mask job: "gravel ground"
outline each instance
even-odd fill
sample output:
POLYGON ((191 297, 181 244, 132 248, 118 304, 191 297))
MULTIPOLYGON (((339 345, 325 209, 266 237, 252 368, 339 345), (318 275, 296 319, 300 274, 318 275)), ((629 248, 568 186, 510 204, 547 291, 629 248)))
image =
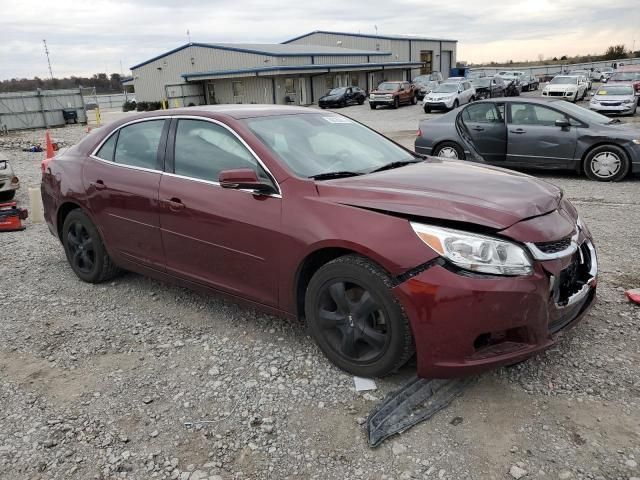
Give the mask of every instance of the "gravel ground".
MULTIPOLYGON (((0 234, 0 339, 0 479, 172 478, 177 479, 511 479, 639 479, 640 469, 640 308, 626 301, 622 290, 640 286, 639 228, 633 208, 640 208, 640 183, 637 178, 614 184, 593 183, 571 174, 544 177, 565 189, 592 230, 598 245, 600 265, 599 302, 581 325, 567 333, 556 347, 520 365, 485 374, 445 411, 371 451, 366 442, 364 419, 380 399, 412 376, 411 364, 394 377, 378 381, 378 390, 364 394, 354 391, 352 378, 328 363, 302 326, 131 273, 111 283, 96 286, 79 282, 68 266, 61 246, 44 225, 27 224, 27 231, 0 234)), ((427 117, 416 107, 371 112, 366 105, 344 111, 382 130, 410 146, 417 119, 427 117)), ((39 183, 39 163, 43 155, 12 150, 5 150, 24 186, 16 199, 28 206, 26 185, 39 183)), ((53 131, 54 139, 71 143, 84 136, 84 127, 71 126, 53 131)), ((43 131, 14 134, 11 138, 43 141, 43 131)))

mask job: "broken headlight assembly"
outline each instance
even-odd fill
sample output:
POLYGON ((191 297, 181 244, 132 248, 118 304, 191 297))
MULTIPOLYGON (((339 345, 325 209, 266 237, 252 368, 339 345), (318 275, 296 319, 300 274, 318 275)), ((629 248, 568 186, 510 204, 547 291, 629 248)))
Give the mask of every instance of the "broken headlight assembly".
POLYGON ((524 248, 514 243, 498 238, 463 231, 411 222, 411 227, 421 240, 449 262, 461 268, 474 272, 498 275, 521 276, 531 275, 533 271, 532 261, 524 248))

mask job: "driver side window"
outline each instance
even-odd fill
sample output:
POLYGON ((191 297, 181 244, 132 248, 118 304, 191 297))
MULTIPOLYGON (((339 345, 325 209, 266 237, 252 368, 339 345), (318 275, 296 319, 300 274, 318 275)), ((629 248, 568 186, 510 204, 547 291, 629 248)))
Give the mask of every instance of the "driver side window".
POLYGON ((222 126, 207 121, 183 119, 178 121, 175 140, 174 170, 175 174, 198 179, 217 182, 220 172, 224 170, 244 168, 250 168, 257 171, 260 177, 265 177, 255 158, 235 136, 222 126))

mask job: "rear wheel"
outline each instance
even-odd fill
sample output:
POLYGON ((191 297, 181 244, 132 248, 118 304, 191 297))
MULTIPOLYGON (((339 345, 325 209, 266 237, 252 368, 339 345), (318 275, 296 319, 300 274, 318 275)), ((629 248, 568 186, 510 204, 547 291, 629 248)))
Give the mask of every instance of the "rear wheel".
POLYGON ((101 283, 114 277, 120 272, 120 268, 113 263, 107 252, 97 229, 86 214, 79 209, 75 209, 68 214, 64 222, 62 232, 62 241, 68 261, 75 274, 83 281, 91 283, 101 283))
POLYGON ((616 145, 602 145, 591 150, 586 156, 584 162, 584 171, 587 177, 592 180, 603 181, 620 181, 628 174, 630 166, 629 160, 625 151, 616 145))
POLYGON ((447 141, 440 144, 433 150, 433 155, 437 157, 447 158, 454 159, 465 159, 464 151, 461 146, 454 142, 447 141))
POLYGON ((356 255, 347 255, 336 259, 322 266, 311 279, 305 295, 305 314, 310 331, 318 345, 328 358, 340 368, 354 375, 366 377, 379 377, 393 373, 406 363, 415 351, 409 323, 401 305, 392 292, 393 281, 384 271, 364 257, 356 255))

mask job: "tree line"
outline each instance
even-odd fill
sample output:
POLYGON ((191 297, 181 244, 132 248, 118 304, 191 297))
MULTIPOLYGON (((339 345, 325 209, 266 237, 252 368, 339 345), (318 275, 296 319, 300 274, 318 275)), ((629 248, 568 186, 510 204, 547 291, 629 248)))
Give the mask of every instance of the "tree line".
POLYGON ((96 93, 121 93, 123 90, 121 74, 113 73, 109 75, 105 73, 97 73, 90 77, 86 77, 74 76, 62 78, 45 78, 35 77, 30 79, 24 78, 14 78, 0 81, 0 93, 26 91, 34 91, 38 88, 44 90, 67 89, 82 87, 96 87, 96 93))

